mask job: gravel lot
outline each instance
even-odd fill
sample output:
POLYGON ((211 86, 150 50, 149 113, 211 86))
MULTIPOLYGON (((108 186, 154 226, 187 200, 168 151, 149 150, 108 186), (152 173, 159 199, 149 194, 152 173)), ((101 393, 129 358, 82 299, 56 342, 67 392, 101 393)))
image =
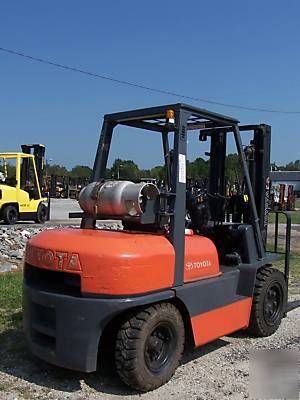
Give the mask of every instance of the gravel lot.
MULTIPOLYGON (((289 348, 299 352, 300 338, 300 293, 296 291, 290 296, 288 317, 284 319, 280 328, 274 335, 268 338, 253 339, 246 336, 243 332, 224 337, 195 351, 186 353, 181 365, 170 382, 164 386, 150 393, 142 394, 135 393, 122 384, 114 370, 112 359, 103 359, 98 373, 88 374, 76 373, 51 366, 35 358, 27 352, 21 329, 11 329, 0 333, 0 399, 113 399, 123 398, 134 399, 140 398, 147 399, 238 399, 249 398, 248 388, 249 376, 249 355, 252 349, 284 349, 289 348)), ((24 249, 27 239, 44 228, 35 225, 21 224, 14 228, 0 226, 0 271, 6 265, 20 267, 24 249)), ((58 203, 59 207, 55 207, 52 214, 53 221, 47 227, 68 223, 66 210, 71 205, 66 201, 58 203)), ((295 226, 293 230, 293 238, 292 243, 294 250, 300 250, 300 228, 295 226)), ((20 317, 21 310, 16 310, 16 317, 20 317)), ((71 207, 76 208, 76 204, 72 203, 71 207)), ((283 237, 283 226, 280 231, 283 237)))
POLYGON ((289 348, 299 352, 300 312, 300 301, 290 302, 290 307, 298 307, 288 313, 288 317, 284 319, 280 328, 274 335, 268 338, 252 339, 240 333, 224 337, 191 353, 186 354, 181 365, 169 383, 162 387, 152 392, 140 395, 131 391, 121 383, 113 368, 111 361, 105 359, 99 372, 91 374, 85 374, 75 373, 51 366, 32 357, 25 349, 21 332, 9 331, 0 336, 0 399, 70 399, 74 400, 91 399, 119 399, 125 396, 129 399, 205 399, 240 399, 249 398, 248 392, 249 372, 249 352, 254 349, 284 349, 289 348), (6 350, 11 347, 11 351, 6 350))

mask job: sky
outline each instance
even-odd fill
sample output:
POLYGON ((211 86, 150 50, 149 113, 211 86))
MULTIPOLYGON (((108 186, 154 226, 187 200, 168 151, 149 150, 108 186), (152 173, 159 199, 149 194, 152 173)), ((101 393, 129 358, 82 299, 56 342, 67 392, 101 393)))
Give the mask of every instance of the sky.
MULTIPOLYGON (((136 83, 215 101, 252 107, 295 111, 299 114, 285 114, 242 110, 190 101, 194 105, 235 117, 243 123, 266 123, 272 125, 272 160, 280 164, 300 158, 300 137, 299 133, 300 111, 300 1, 256 0, 165 1, 75 0, 0 0, 0 46, 49 60, 136 83)), ((16 151, 22 143, 38 142, 46 145, 48 158, 52 163, 66 165, 69 169, 75 165, 92 165, 98 143, 103 114, 150 106, 181 102, 178 98, 122 85, 26 60, 0 51, 0 151, 16 151)), ((112 144, 110 161, 117 157, 134 160, 143 169, 162 163, 161 142, 155 133, 140 134, 136 130, 119 128, 112 144)), ((197 140, 196 134, 189 141, 189 159, 203 156, 203 149, 197 140)))

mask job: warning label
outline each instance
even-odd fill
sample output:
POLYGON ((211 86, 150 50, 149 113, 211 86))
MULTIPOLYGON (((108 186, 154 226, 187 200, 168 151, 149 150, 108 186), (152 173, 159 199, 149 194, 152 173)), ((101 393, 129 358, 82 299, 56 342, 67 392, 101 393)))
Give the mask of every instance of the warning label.
POLYGON ((182 154, 179 154, 179 175, 178 179, 179 183, 186 183, 186 156, 182 154))

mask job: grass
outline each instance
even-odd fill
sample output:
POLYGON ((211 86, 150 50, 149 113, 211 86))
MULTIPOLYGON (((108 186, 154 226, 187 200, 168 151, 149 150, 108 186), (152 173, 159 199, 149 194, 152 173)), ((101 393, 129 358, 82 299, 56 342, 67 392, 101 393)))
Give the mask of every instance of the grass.
MULTIPOLYGON (((290 257, 290 271, 289 292, 292 294, 298 294, 299 296, 300 286, 300 252, 298 251, 292 251, 290 257)), ((273 262, 273 266, 284 272, 284 255, 280 255, 279 259, 273 262)), ((279 248, 278 251, 283 251, 283 249, 279 248)))
MULTIPOLYGON (((291 211, 290 213, 291 219, 293 224, 300 224, 300 211, 291 211)), ((269 223, 275 223, 275 213, 269 213, 269 223)), ((286 223, 286 219, 284 215, 280 214, 279 215, 279 223, 286 223)))
POLYGON ((5 330, 11 328, 16 328, 20 326, 21 320, 21 315, 20 311, 22 302, 22 271, 15 271, 17 272, 12 272, 0 274, 0 331, 5 330))

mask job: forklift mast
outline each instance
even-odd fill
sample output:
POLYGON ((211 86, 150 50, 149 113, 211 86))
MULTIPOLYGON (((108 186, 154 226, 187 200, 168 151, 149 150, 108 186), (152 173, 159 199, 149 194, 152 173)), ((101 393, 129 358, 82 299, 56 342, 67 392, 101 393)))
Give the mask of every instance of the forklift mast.
POLYGON ((266 245, 267 235, 269 200, 270 172, 270 162, 271 140, 271 126, 264 124, 248 126, 254 130, 254 136, 252 141, 253 151, 253 157, 249 159, 249 171, 256 202, 256 207, 258 212, 258 216, 264 244, 266 245))
MULTIPOLYGON (((42 188, 43 182, 43 175, 42 177, 44 166, 45 146, 41 144, 25 144, 21 146, 22 150, 23 153, 28 154, 33 154, 35 159, 35 163, 37 172, 38 180, 40 188, 42 188)), ((30 160, 28 159, 23 159, 23 161, 21 173, 21 181, 24 182, 29 179, 29 164, 30 160)))
MULTIPOLYGON (((246 146, 244 150, 245 158, 248 166, 249 176, 253 192, 261 234, 264 246, 266 245, 268 219, 269 197, 269 181, 270 161, 271 139, 271 126, 264 124, 258 125, 243 125, 239 126, 239 132, 253 132, 253 136, 249 146, 246 146)), ((219 222, 225 221, 225 208, 220 203, 225 200, 225 178, 226 148, 227 134, 233 131, 232 127, 223 127, 215 129, 201 129, 199 139, 204 141, 207 136, 211 136, 210 158, 209 193, 213 196, 218 193, 218 198, 215 198, 211 205, 212 220, 219 222)), ((244 209, 244 214, 240 212, 240 220, 233 222, 254 222, 244 209), (241 219, 243 215, 243 221, 241 219)), ((245 185, 245 194, 249 195, 248 184, 245 185)))

